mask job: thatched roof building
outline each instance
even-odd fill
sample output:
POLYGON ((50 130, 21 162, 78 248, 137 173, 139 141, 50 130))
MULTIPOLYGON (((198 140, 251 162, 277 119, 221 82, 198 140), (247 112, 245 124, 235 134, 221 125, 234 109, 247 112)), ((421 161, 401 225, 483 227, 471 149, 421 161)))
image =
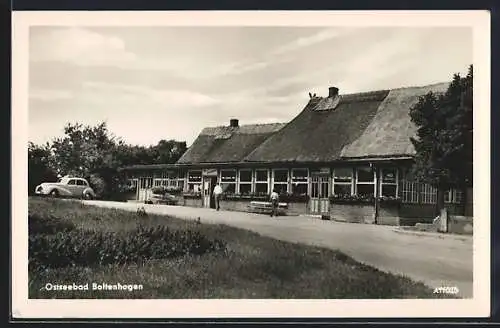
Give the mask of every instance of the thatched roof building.
POLYGON ((290 123, 284 123, 239 126, 237 120, 232 121, 234 125, 205 128, 184 155, 179 159, 178 164, 227 163, 326 163, 340 160, 366 158, 403 157, 413 156, 414 152, 410 139, 415 133, 416 129, 409 116, 409 108, 428 92, 441 93, 447 90, 448 82, 421 87, 413 87, 343 95, 338 95, 338 88, 330 88, 329 97, 313 97, 301 112, 290 123))
POLYGON ((231 163, 244 161, 245 157, 275 133, 286 125, 282 123, 270 124, 239 125, 237 119, 232 119, 229 126, 210 127, 203 130, 191 146, 177 162, 179 164, 216 163, 231 163))
MULTIPOLYGON (((437 197, 435 188, 412 180, 406 173, 415 151, 410 139, 416 132, 416 126, 410 121, 409 110, 423 96, 430 92, 440 94, 447 90, 449 83, 441 83, 425 86, 400 88, 342 95, 337 87, 330 87, 326 97, 311 96, 304 108, 288 123, 240 125, 238 119, 231 119, 228 126, 208 127, 203 130, 176 164, 154 165, 140 165, 129 167, 128 171, 135 171, 132 180, 137 185, 135 199, 140 200, 149 200, 151 187, 162 186, 175 187, 183 191, 182 205, 214 208, 213 187, 219 183, 224 191, 224 208, 236 210, 246 210, 250 202, 266 200, 273 189, 279 192, 290 206, 288 210, 297 213, 327 214, 335 219, 356 222, 392 224, 406 224, 412 220, 426 218, 432 221, 437 197)), ((451 211, 463 214, 465 197, 461 190, 450 190, 446 197, 451 211)))

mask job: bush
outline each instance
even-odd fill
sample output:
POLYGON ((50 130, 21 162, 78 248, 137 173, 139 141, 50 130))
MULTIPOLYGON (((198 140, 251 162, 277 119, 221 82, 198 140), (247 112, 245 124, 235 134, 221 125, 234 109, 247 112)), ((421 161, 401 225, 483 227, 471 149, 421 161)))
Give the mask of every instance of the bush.
POLYGON ((88 179, 90 184, 96 194, 97 198, 105 200, 115 200, 122 201, 127 199, 127 195, 137 190, 128 186, 123 176, 119 175, 115 170, 108 168, 102 168, 89 175, 88 179))
POLYGON ((113 232, 74 230, 67 232, 60 232, 51 235, 45 234, 38 234, 30 235, 29 246, 29 267, 30 271, 50 268, 115 264, 123 264, 133 262, 139 263, 149 259, 160 259, 177 257, 189 254, 199 255, 212 251, 225 250, 225 243, 220 240, 211 240, 197 231, 189 230, 182 230, 172 231, 163 225, 150 228, 140 227, 126 234, 113 232))
POLYGON ((152 188, 152 192, 153 194, 162 195, 167 193, 170 194, 175 195, 179 195, 182 191, 182 189, 178 187, 166 186, 157 186, 152 188))
POLYGON ((101 198, 105 196, 107 193, 108 186, 107 186, 106 182, 103 177, 98 174, 94 174, 96 173, 90 175, 89 179, 89 183, 90 185, 93 189, 97 197, 101 198))

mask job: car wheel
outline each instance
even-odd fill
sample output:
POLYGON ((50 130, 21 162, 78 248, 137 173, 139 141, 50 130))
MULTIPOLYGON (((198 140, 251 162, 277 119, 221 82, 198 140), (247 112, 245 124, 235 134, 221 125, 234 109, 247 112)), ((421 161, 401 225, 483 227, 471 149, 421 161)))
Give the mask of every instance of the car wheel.
POLYGON ((85 193, 84 195, 84 199, 88 200, 92 200, 93 198, 93 196, 89 193, 85 193))
POLYGON ((55 189, 51 191, 49 195, 52 197, 54 197, 54 198, 59 196, 59 192, 55 189))

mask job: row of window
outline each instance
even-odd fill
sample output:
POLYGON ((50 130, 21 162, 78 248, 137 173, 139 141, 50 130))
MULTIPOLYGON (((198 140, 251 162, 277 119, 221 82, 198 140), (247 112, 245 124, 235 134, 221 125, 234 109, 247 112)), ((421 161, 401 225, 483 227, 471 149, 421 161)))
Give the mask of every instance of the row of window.
MULTIPOLYGON (((224 191, 231 193, 267 193, 270 191, 269 187, 280 192, 289 192, 294 194, 303 195, 308 194, 309 184, 309 173, 308 169, 276 169, 272 170, 262 169, 253 170, 247 169, 245 170, 221 170, 219 181, 224 191)), ((374 195, 375 189, 375 173, 369 166, 355 169, 335 169, 333 176, 333 188, 332 193, 336 195, 374 195)), ((382 195, 389 196, 396 196, 398 187, 397 180, 397 169, 385 169, 382 171, 381 190, 382 195)), ((313 180, 311 193, 313 197, 328 197, 329 182, 328 178, 314 183, 314 176, 313 180)), ((190 171, 188 175, 188 190, 193 191, 200 191, 202 178, 201 171, 190 171)))
POLYGON ((149 189, 155 187, 170 187, 179 188, 183 189, 184 183, 184 179, 180 178, 169 179, 159 178, 134 178, 128 180, 128 185, 133 188, 137 188, 139 186, 140 189, 149 189))
MULTIPOLYGON (((370 166, 353 168, 334 168, 332 175, 311 175, 311 183, 309 187, 309 170, 301 168, 291 169, 242 169, 238 170, 232 169, 221 169, 218 178, 218 182, 226 193, 234 193, 247 194, 251 193, 262 194, 267 194, 273 189, 283 193, 292 193, 298 195, 310 195, 315 198, 326 198, 331 195, 344 196, 354 195, 361 196, 373 196, 400 197, 404 203, 415 203, 434 204, 437 199, 437 190, 429 185, 407 180, 404 173, 396 168, 381 168, 379 174, 380 180, 376 183, 376 172, 370 166)), ((184 187, 184 179, 174 178, 151 179, 140 179, 141 188, 148 188, 154 186, 184 187)), ((188 171, 186 191, 191 192, 202 192, 202 172, 198 170, 188 171)), ((461 203, 463 199, 462 191, 452 189, 445 194, 445 201, 449 203, 461 203)))
POLYGON ((158 187, 162 186, 165 187, 182 188, 184 184, 184 179, 162 179, 156 178, 154 179, 153 180, 153 185, 154 187, 158 187))
MULTIPOLYGON (((402 186, 401 191, 401 198, 403 202, 408 203, 412 203, 435 204, 437 201, 437 189, 427 184, 423 184, 415 182, 403 180, 401 184, 402 186)), ((464 197, 462 190, 452 189, 445 192, 444 197, 445 203, 455 203, 459 204, 464 201, 463 197, 464 197)))
MULTIPOLYGON (((289 182, 291 182, 291 192, 295 194, 308 194, 308 169, 291 169, 289 178, 289 169, 277 169, 270 171, 266 169, 258 169, 254 170, 248 169, 241 170, 221 170, 218 181, 225 192, 230 193, 236 193, 247 194, 251 193, 266 194, 270 192, 270 185, 279 192, 289 192, 289 182)), ((201 171, 190 171, 188 174, 188 191, 200 191, 202 178, 201 171)))

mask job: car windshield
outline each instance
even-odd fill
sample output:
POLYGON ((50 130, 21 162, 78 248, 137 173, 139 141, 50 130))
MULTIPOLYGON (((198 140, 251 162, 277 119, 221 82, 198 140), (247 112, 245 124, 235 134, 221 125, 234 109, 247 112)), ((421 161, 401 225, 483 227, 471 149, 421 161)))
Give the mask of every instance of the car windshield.
POLYGON ((63 184, 67 184, 69 180, 69 178, 62 178, 58 181, 63 184))

